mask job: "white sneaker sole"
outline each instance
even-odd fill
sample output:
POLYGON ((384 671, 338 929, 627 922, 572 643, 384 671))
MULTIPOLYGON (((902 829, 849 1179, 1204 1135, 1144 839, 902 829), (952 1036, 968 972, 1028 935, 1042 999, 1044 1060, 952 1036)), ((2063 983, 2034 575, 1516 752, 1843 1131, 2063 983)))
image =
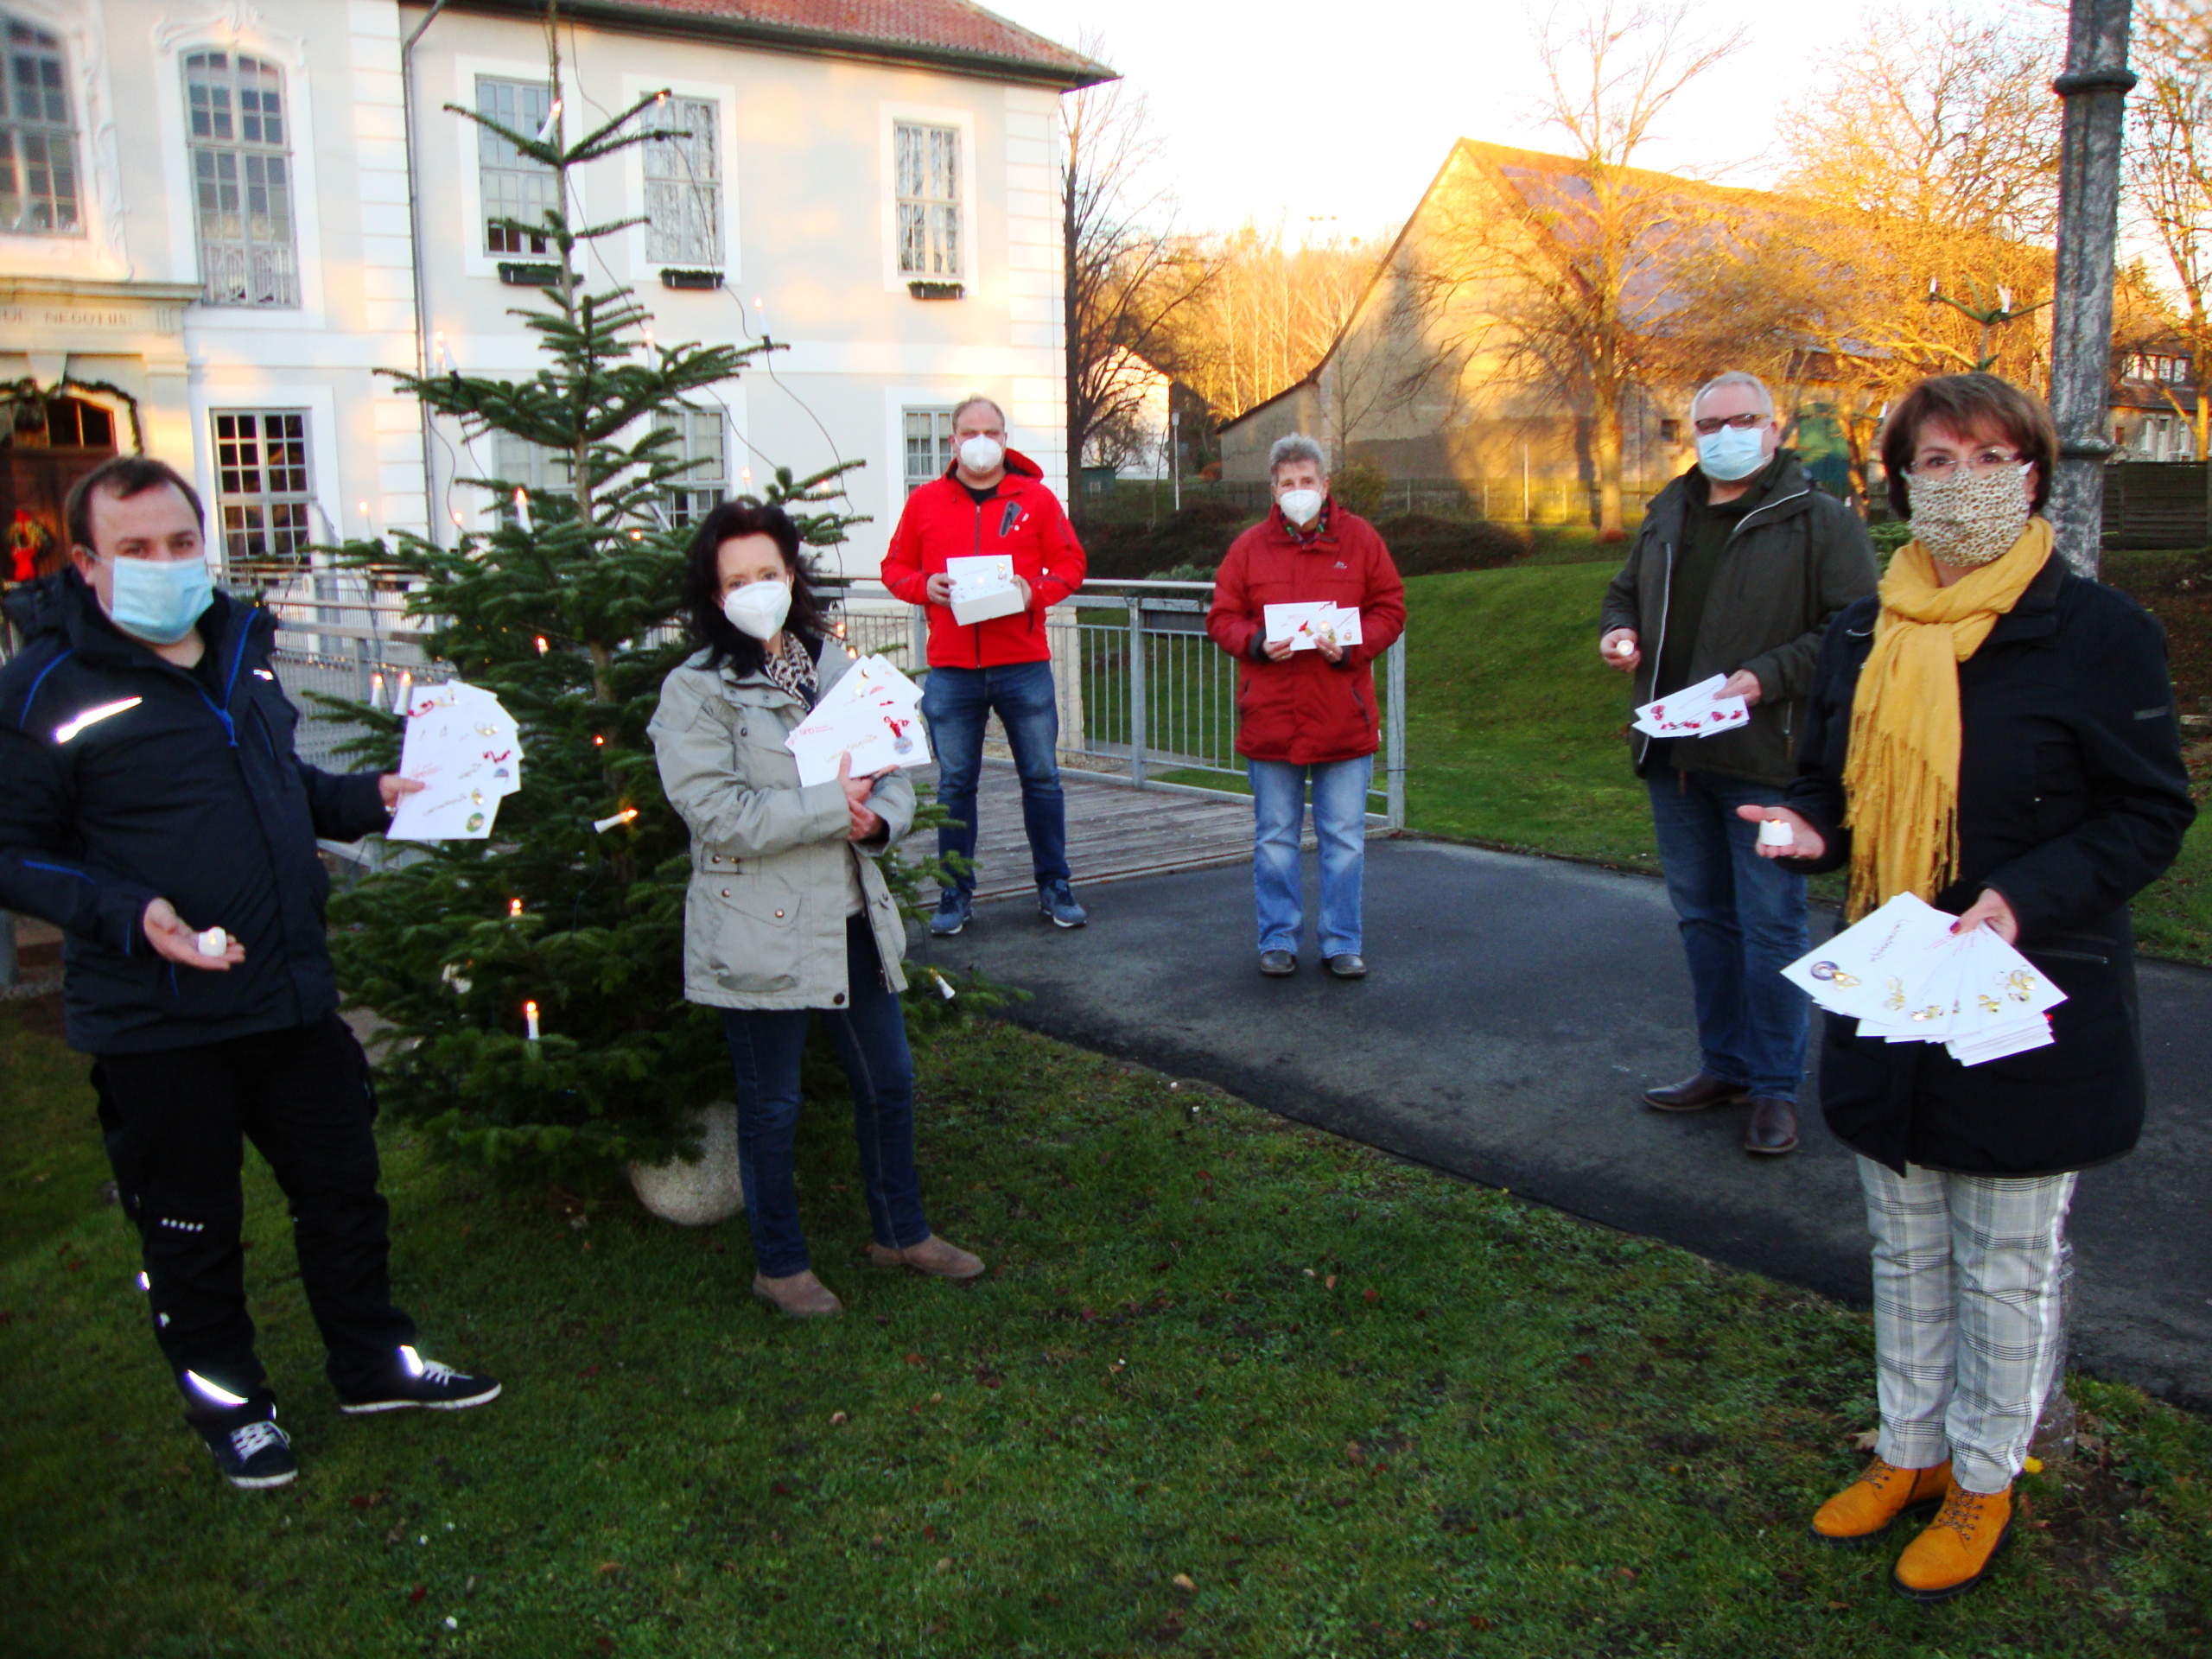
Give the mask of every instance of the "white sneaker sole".
POLYGON ((484 1392, 464 1398, 432 1402, 399 1399, 361 1403, 340 1403, 339 1408, 344 1415, 372 1414, 407 1409, 454 1410, 468 1408, 490 1402, 500 1394, 503 1385, 495 1384, 484 1392))
POLYGON ((224 1478, 235 1487, 243 1490, 264 1490, 281 1486, 291 1483, 296 1477, 297 1468, 277 1475, 254 1477, 226 1474, 224 1478))

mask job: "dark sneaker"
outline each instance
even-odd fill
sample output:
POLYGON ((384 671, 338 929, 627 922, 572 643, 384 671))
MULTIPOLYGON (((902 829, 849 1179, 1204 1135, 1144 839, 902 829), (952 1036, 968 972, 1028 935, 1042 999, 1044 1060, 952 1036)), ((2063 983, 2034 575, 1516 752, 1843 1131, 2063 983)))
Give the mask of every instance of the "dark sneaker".
POLYGON ((932 937, 947 938, 959 934, 972 918, 972 901, 969 896, 955 888, 941 891, 937 907, 929 918, 928 931, 932 937))
POLYGON ((274 1488, 293 1481, 298 1468, 286 1433, 271 1420, 258 1420, 229 1430, 213 1428, 201 1430, 202 1436, 216 1462, 219 1472, 235 1487, 248 1490, 274 1488))
POLYGON ((1042 884, 1038 889, 1039 913, 1061 929, 1084 926, 1087 921, 1087 912, 1074 899, 1069 880, 1062 879, 1042 884))
POLYGON ((352 1415, 420 1408, 436 1410, 459 1410, 488 1402, 501 1392, 501 1384, 488 1376, 464 1375, 437 1361, 422 1358, 412 1346, 401 1345, 386 1386, 370 1395, 340 1401, 340 1410, 352 1415))

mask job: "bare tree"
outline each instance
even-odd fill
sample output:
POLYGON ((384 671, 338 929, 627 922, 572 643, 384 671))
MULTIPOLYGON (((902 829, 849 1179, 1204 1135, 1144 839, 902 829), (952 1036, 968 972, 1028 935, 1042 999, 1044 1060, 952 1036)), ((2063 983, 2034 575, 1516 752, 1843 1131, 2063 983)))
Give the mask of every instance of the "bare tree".
POLYGON ((2185 345, 2197 391, 2193 410, 2184 407, 2173 387, 2161 381, 2161 391, 2177 415, 2193 423, 2196 455, 2212 454, 2212 14, 2190 0, 2145 0, 2136 11, 2137 36, 2132 59, 2139 78, 2133 101, 2127 170, 2132 215, 2141 235, 2158 251, 2166 334, 2185 345))
MULTIPOLYGON (((1114 79, 1064 94, 1060 101, 1060 188, 1063 215, 1067 454, 1072 472, 1101 429, 1133 420, 1146 393, 1146 366, 1172 357, 1171 321, 1209 282, 1211 270, 1195 244, 1170 233, 1177 203, 1159 179, 1160 140, 1150 130, 1145 98, 1123 81, 1114 79)), ((1086 35, 1078 46, 1088 56, 1102 56, 1103 41, 1086 35)))
POLYGON ((1561 163, 1508 172, 1487 162, 1470 186, 1438 202, 1431 250, 1421 275, 1433 380, 1463 385, 1478 366, 1486 380, 1516 381, 1589 412, 1601 535, 1623 535, 1624 402, 1663 369, 1688 327, 1688 291, 1677 276, 1726 234, 1726 194, 1634 167, 1661 118, 1687 86, 1738 48, 1743 35, 1701 35, 1692 29, 1689 6, 1601 2, 1586 11, 1555 10, 1542 21, 1537 43, 1544 81, 1536 111, 1567 139, 1561 163))
POLYGON ((1856 490, 1866 489, 1872 450, 1884 409, 1921 377, 1986 365, 2032 385, 2048 373, 2044 305, 2051 292, 2058 122, 2048 43, 2014 27, 1956 13, 1900 12, 1876 22, 1859 46, 1833 64, 1786 121, 1788 197, 1745 261, 1758 282, 1784 302, 1846 444, 1856 490))

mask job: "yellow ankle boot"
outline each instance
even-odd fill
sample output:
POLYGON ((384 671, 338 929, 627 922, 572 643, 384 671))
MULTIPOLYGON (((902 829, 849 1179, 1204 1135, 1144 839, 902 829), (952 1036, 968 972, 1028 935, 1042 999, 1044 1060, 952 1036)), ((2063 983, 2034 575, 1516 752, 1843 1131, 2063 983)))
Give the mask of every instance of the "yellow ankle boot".
POLYGON ((1952 1490, 1948 1459, 1933 1467, 1915 1470, 1892 1465, 1878 1458, 1857 1482, 1825 1503, 1816 1513, 1809 1529, 1815 1540, 1832 1545, 1857 1545, 1884 1533, 1902 1515, 1916 1510, 1927 1511, 1941 1503, 1952 1490))
POLYGON ((1905 1548, 1892 1573, 1891 1588, 1914 1601, 1930 1602, 1949 1599, 1970 1589, 1986 1574, 1993 1560, 2008 1540, 2012 1518, 2011 1487, 2001 1492, 1986 1496, 1954 1485, 1935 1522, 1905 1548))

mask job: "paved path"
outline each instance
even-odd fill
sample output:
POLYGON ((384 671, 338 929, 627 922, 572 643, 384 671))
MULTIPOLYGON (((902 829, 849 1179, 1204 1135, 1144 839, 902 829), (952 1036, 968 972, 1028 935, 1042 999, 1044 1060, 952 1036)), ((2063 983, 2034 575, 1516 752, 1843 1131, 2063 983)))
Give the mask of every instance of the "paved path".
MULTIPOLYGON (((1414 840, 1371 844, 1366 874, 1367 981, 1337 983, 1317 971, 1310 942, 1300 974, 1281 982, 1256 976, 1249 864, 1093 886, 1077 884, 1093 920, 1085 931, 1058 932, 1016 904, 983 906, 963 936, 918 947, 924 959, 971 967, 1034 994, 1011 1017, 1059 1037, 1214 1083, 1257 1104, 1484 1183, 1862 1304, 1868 1297, 1866 1239, 1853 1161, 1808 1109, 1798 1154, 1758 1161, 1740 1151, 1741 1107, 1675 1118, 1641 1107, 1639 1090, 1695 1068, 1688 975, 1661 884, 1649 878, 1414 840)), ((2075 1210, 2077 1365, 2181 1402, 2212 1408, 2212 972, 2146 963, 2141 976, 2152 1106, 2143 1144, 2132 1158, 2083 1175, 2075 1210)))

